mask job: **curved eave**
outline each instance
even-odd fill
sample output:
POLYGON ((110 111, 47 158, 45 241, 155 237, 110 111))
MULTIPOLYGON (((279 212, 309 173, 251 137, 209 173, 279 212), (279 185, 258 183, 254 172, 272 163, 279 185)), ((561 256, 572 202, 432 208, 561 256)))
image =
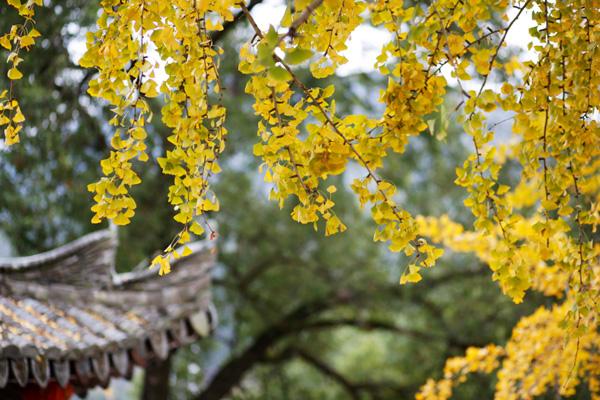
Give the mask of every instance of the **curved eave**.
POLYGON ((4 270, 7 272, 17 270, 21 270, 40 267, 46 264, 50 264, 81 252, 88 247, 100 244, 106 244, 112 247, 116 247, 117 243, 117 238, 116 233, 108 229, 88 234, 72 242, 48 251, 34 255, 18 257, 0 257, 0 271, 4 270))
MULTIPOLYGON (((122 288, 150 281, 155 281, 158 279, 171 281, 174 278, 179 278, 188 274, 190 272, 183 269, 188 265, 192 265, 207 262, 214 264, 216 257, 216 247, 213 241, 204 240, 190 243, 186 246, 191 250, 191 254, 185 257, 177 258, 171 256, 170 261, 172 268, 172 272, 164 277, 158 276, 158 266, 148 266, 139 270, 135 270, 130 272, 116 274, 112 277, 115 288, 122 288)), ((181 247, 174 250, 181 254, 184 248, 181 247)))

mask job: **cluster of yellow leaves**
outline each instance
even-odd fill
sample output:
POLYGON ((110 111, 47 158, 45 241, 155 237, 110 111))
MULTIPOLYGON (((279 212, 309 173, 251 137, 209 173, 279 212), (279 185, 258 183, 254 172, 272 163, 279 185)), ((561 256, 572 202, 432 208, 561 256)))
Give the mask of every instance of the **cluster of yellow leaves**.
POLYGON ((575 390, 582 378, 588 382, 594 399, 600 398, 600 392, 591 388, 600 377, 600 370, 597 363, 594 359, 598 354, 600 338, 596 325, 591 326, 589 330, 576 339, 572 338, 565 339, 564 328, 564 317, 568 309, 573 303, 568 301, 551 309, 540 308, 530 316, 523 318, 514 328, 511 338, 505 347, 506 357, 498 374, 496 389, 497 398, 510 400, 535 397, 550 391, 557 391, 560 396, 568 397, 575 394, 575 390))
MULTIPOLYGON (((349 36, 362 21, 361 13, 366 9, 366 3, 362 1, 346 0, 324 0, 322 5, 318 7, 311 13, 310 20, 299 25, 292 33, 292 50, 286 54, 293 55, 303 51, 315 52, 315 58, 310 64, 310 71, 315 78, 324 78, 333 74, 339 65, 345 64, 347 60, 341 53, 346 49, 349 36)), ((297 21, 312 3, 308 0, 300 0, 294 2, 295 13, 293 15, 289 6, 281 23, 282 27, 289 28, 293 21, 297 21)))
POLYGON ((398 153, 402 153, 411 135, 417 135, 424 131, 428 128, 425 117, 437 110, 442 103, 446 92, 446 81, 444 77, 438 74, 433 70, 434 60, 422 61, 417 49, 422 47, 433 52, 431 38, 423 30, 421 34, 415 30, 408 37, 406 32, 402 32, 402 27, 415 16, 415 7, 403 8, 403 2, 397 2, 377 1, 372 8, 372 22, 376 25, 383 25, 393 36, 395 40, 385 45, 377 59, 376 66, 382 74, 388 77, 387 89, 381 94, 381 102, 386 105, 380 137, 383 153, 389 149, 398 153))
POLYGON ((531 242, 537 237, 543 260, 546 264, 557 265, 560 270, 569 275, 568 284, 569 296, 574 297, 574 308, 569 311, 569 320, 579 328, 597 318, 600 308, 597 302, 600 292, 598 269, 600 249, 594 239, 600 216, 600 126, 597 116, 600 104, 600 77, 590 71, 600 68, 600 60, 597 56, 600 39, 600 9, 595 1, 576 1, 569 4, 540 2, 532 16, 540 28, 531 28, 531 34, 539 43, 533 46, 538 53, 538 60, 523 63, 524 77, 515 90, 498 98, 502 108, 516 113, 512 131, 519 141, 512 150, 513 159, 523 166, 521 181, 537 186, 535 212, 540 218, 533 225, 534 232, 529 235, 531 242), (554 239, 558 234, 565 238, 562 242, 554 239))
POLYGON ((468 348, 464 357, 453 357, 447 360, 445 365, 443 378, 438 381, 429 379, 416 396, 416 400, 445 400, 450 398, 454 387, 467 379, 469 374, 474 373, 490 373, 499 367, 499 360, 505 353, 503 348, 494 345, 491 345, 481 348, 472 347, 468 348))
MULTIPOLYGON (((598 117, 600 102, 600 77, 592 71, 600 69, 600 8, 595 1, 552 2, 531 0, 517 1, 473 1, 439 0, 422 9, 382 0, 373 7, 372 22, 381 23, 398 38, 400 45, 388 43, 378 61, 380 72, 390 75, 388 87, 382 98, 387 106, 383 131, 402 135, 404 127, 409 127, 397 141, 397 148, 401 150, 408 140, 406 136, 427 129, 421 122, 422 116, 434 110, 444 93, 445 82, 438 72, 448 68, 461 95, 458 119, 473 143, 474 152, 457 171, 456 184, 465 187, 469 195, 465 201, 475 217, 474 230, 470 231, 446 218, 417 218, 418 233, 456 252, 473 252, 490 267, 502 290, 516 302, 521 302, 529 288, 563 302, 551 310, 541 309, 519 323, 505 349, 506 355, 499 373, 496 397, 502 399, 526 399, 552 390, 563 396, 571 396, 580 380, 585 380, 594 396, 599 396, 598 355, 598 317, 600 310, 600 246, 595 239, 600 215, 600 128, 598 117), (515 57, 504 57, 503 49, 508 32, 524 12, 530 13, 537 26, 530 28, 532 60, 521 61, 515 57), (509 140, 495 137, 495 125, 488 122, 490 113, 499 109, 511 116, 512 134, 509 140), (521 167, 517 176, 506 176, 503 167, 507 162, 521 167), (492 30, 492 18, 499 18, 504 26, 492 30), (466 90, 466 81, 475 81, 475 89, 466 90)), ((442 381, 426 383, 419 396, 425 399, 449 398, 455 385, 464 379, 466 372, 480 371, 475 349, 465 358, 450 360, 442 381), (463 365, 459 373, 455 365, 463 365)), ((403 279, 419 281, 418 269, 412 264, 403 279)), ((490 369, 500 354, 488 359, 490 369)))
POLYGON ((257 56, 247 46, 242 49, 241 56, 240 71, 253 74, 246 87, 246 91, 256 98, 255 112, 263 118, 258 127, 258 134, 262 141, 254 146, 254 154, 263 158, 264 163, 261 168, 265 168, 265 181, 275 184, 270 196, 283 206, 284 200, 290 195, 295 195, 300 201, 292 211, 292 217, 302 223, 316 223, 320 216, 327 220, 326 233, 331 234, 345 230, 345 227, 332 210, 334 204, 332 196, 336 189, 332 186, 325 195, 319 188, 319 181, 330 175, 337 175, 345 170, 347 149, 327 123, 324 114, 332 110, 327 100, 333 93, 333 87, 310 90, 305 98, 292 102, 293 91, 288 81, 291 76, 288 71, 275 64, 273 57, 273 51, 279 40, 277 33, 272 29, 261 39, 257 56), (300 138, 300 125, 312 115, 320 123, 307 125, 308 137, 305 141, 300 138), (278 67, 283 69, 285 76, 277 76, 278 67), (265 60, 259 58, 266 52, 265 60))
MULTIPOLYGON (((418 89, 410 100, 423 99, 426 113, 431 111, 444 91, 431 81, 444 66, 448 66, 462 95, 462 113, 457 117, 473 142, 474 152, 457 171, 456 184, 465 187, 470 195, 464 202, 475 215, 475 232, 469 235, 468 242, 439 235, 439 231, 423 228, 422 232, 451 247, 458 245, 461 251, 474 251, 489 265, 504 292, 516 302, 521 302, 527 290, 532 286, 554 296, 568 288, 576 306, 568 313, 572 328, 595 320, 600 310, 596 300, 600 292, 597 282, 599 249, 593 239, 600 216, 600 128, 597 116, 600 99, 600 78, 591 72, 600 68, 600 58, 595 57, 600 39, 600 10, 589 1, 576 1, 568 4, 529 0, 521 1, 486 1, 466 2, 442 0, 431 3, 428 9, 403 8, 402 2, 379 2, 372 17, 398 36, 407 38, 404 47, 388 46, 379 61, 381 70, 400 80, 402 88, 418 89), (531 12, 538 27, 531 28, 531 48, 538 55, 536 60, 520 62, 514 56, 502 64, 501 53, 509 30, 524 11, 531 12), (498 108, 512 114, 512 139, 508 143, 494 138, 494 127, 487 122, 489 113, 498 108), (503 165, 509 161, 515 162, 522 167, 517 185, 509 183, 516 177, 502 177, 503 165), (485 23, 498 14, 506 26, 496 29, 486 29, 485 23), (499 90, 485 87, 499 74, 505 81, 499 90), (477 90, 465 90, 465 81, 478 77, 477 90), (408 33, 400 32, 400 22, 408 19, 408 33), (426 82, 416 85, 409 77, 426 82)), ((403 107, 399 126, 412 126, 409 133, 426 127, 418 125, 419 108, 410 105, 403 107)), ((391 108, 406 100, 406 93, 396 94, 394 81, 390 80, 387 91, 389 120, 396 115, 391 108)))
MULTIPOLYGON (((268 32, 261 32, 251 19, 259 40, 243 47, 241 53, 240 72, 252 75, 245 89, 256 99, 254 109, 261 118, 258 128, 258 134, 261 140, 254 148, 254 154, 263 158, 266 182, 275 184, 270 195, 282 205, 288 197, 293 196, 299 200, 292 212, 292 217, 302 223, 313 223, 317 229, 318 220, 325 220, 325 235, 344 231, 346 227, 335 214, 332 196, 336 189, 332 184, 328 186, 329 195, 325 195, 322 190, 328 177, 344 172, 352 162, 364 170, 364 177, 355 179, 351 186, 362 207, 369 205, 373 219, 378 224, 373 240, 389 242, 391 251, 403 251, 414 259, 400 283, 419 281, 419 268, 433 266, 442 251, 427 244, 424 239, 417 240, 417 227, 412 217, 397 205, 394 199, 396 187, 379 176, 378 172, 389 150, 403 153, 406 133, 394 131, 389 119, 393 112, 388 110, 383 118, 375 119, 362 115, 337 116, 333 86, 308 88, 296 75, 293 66, 308 61, 313 77, 319 79, 332 74, 338 66, 348 61, 339 53, 344 50, 350 34, 362 21, 361 15, 367 6, 366 2, 341 0, 313 1, 297 0, 285 13, 279 28, 271 26, 268 32), (382 124, 388 127, 383 133, 377 131, 382 124)), ((432 112, 441 102, 440 97, 427 105, 414 105, 427 108, 417 117, 419 127, 427 125, 421 120, 424 115, 432 112)), ((414 127, 406 127, 406 132, 419 133, 414 127)), ((398 113, 408 112, 409 108, 397 108, 398 113)), ((384 95, 382 101, 391 100, 391 96, 384 95)))
POLYGON ((510 187, 500 187, 497 182, 501 165, 495 162, 493 146, 487 146, 493 139, 493 133, 484 129, 485 121, 484 113, 495 109, 496 93, 483 89, 504 39, 497 43, 487 43, 491 35, 484 23, 497 13, 506 18, 508 1, 487 1, 465 2, 450 0, 442 0, 431 3, 427 9, 416 7, 405 7, 403 2, 390 2, 382 0, 374 3, 372 17, 373 23, 382 24, 395 36, 396 41, 386 45, 376 64, 382 73, 389 76, 387 88, 381 99, 387 105, 382 133, 392 145, 392 151, 402 152, 410 137, 427 129, 426 116, 437 110, 445 95, 447 83, 441 72, 443 66, 451 67, 458 86, 465 97, 462 119, 465 130, 472 137, 475 152, 458 172, 457 184, 466 187, 470 195, 465 204, 471 208, 476 218, 475 226, 477 230, 491 234, 499 227, 505 240, 494 250, 500 257, 495 264, 495 269, 503 289, 518 302, 528 285, 524 283, 521 274, 523 268, 514 252, 509 228, 514 222, 511 210, 500 198, 510 187), (463 86, 463 81, 473 78, 468 72, 481 75, 483 82, 480 90, 467 92, 463 86))
POLYGON ((229 9, 233 2, 221 1, 200 2, 187 9, 183 7, 173 9, 173 18, 178 20, 176 39, 164 32, 155 31, 152 38, 162 58, 171 60, 166 67, 168 78, 165 85, 178 90, 165 91, 168 100, 162 110, 162 120, 174 133, 166 139, 175 146, 172 151, 166 151, 166 156, 158 160, 164 174, 173 176, 173 183, 169 189, 169 203, 175 206, 176 214, 174 219, 184 225, 183 229, 166 249, 167 255, 159 255, 152 263, 161 265, 161 273, 170 272, 166 263, 168 254, 172 252, 178 258, 175 246, 187 243, 190 239, 190 232, 198 236, 204 233, 204 229, 197 219, 208 212, 219 210, 219 204, 215 194, 210 190, 209 177, 219 172, 218 156, 224 150, 227 131, 224 125, 226 114, 225 108, 208 97, 212 93, 219 97, 221 90, 218 71, 218 57, 222 50, 213 47, 210 32, 222 29, 222 22, 234 19, 229 9), (179 48, 173 49, 174 39, 179 43, 179 48))
POLYGON ((42 0, 28 0, 24 2, 20 0, 6 0, 6 3, 17 11, 19 16, 25 20, 21 23, 12 25, 10 31, 0 35, 0 47, 8 51, 7 63, 9 66, 7 76, 10 81, 10 86, 8 90, 3 90, 0 94, 0 127, 4 127, 4 143, 8 146, 20 142, 19 133, 23 128, 23 124, 25 118, 22 112, 18 101, 14 95, 14 86, 13 82, 22 78, 23 74, 19 69, 19 64, 24 60, 19 56, 22 49, 27 51, 35 43, 35 39, 41 35, 33 26, 34 24, 35 6, 42 6, 42 0))
POLYGON ((105 100, 113 106, 114 118, 110 121, 115 128, 110 156, 101 162, 105 176, 89 187, 96 202, 92 209, 96 213, 92 221, 98 223, 105 217, 118 224, 127 224, 134 213, 136 204, 129 192, 130 187, 142 182, 133 168, 134 160, 144 161, 148 159, 145 141, 147 134, 145 126, 152 116, 148 99, 163 95, 166 102, 161 111, 163 123, 173 131, 167 140, 173 147, 157 160, 164 174, 173 176, 173 182, 170 186, 168 200, 176 212, 174 219, 184 226, 163 253, 153 260, 152 265, 159 265, 160 275, 170 272, 169 258, 183 256, 174 249, 192 240, 190 233, 200 235, 205 231, 199 220, 206 212, 218 210, 219 204, 208 183, 209 177, 221 170, 216 160, 224 148, 226 131, 224 124, 226 111, 210 94, 218 96, 221 90, 218 72, 218 56, 222 50, 214 48, 210 36, 211 32, 223 29, 223 22, 234 19, 230 9, 236 2, 220 0, 202 1, 182 1, 139 0, 124 2, 116 0, 101 1, 102 12, 98 20, 98 31, 88 35, 87 51, 80 62, 82 66, 98 68, 99 74, 90 84, 89 93, 105 100), (165 68, 168 79, 159 86, 156 80, 156 71, 160 67, 158 60, 152 61, 147 54, 151 44, 162 60, 167 60, 165 68))
POLYGON ((113 117, 109 123, 115 127, 111 141, 112 149, 108 158, 102 160, 101 164, 104 175, 98 182, 89 185, 89 190, 94 193, 95 204, 92 208, 95 214, 91 222, 99 223, 105 218, 112 219, 116 225, 128 224, 137 205, 129 192, 130 187, 139 184, 141 180, 133 168, 133 160, 148 161, 144 139, 147 135, 145 124, 151 117, 150 109, 142 89, 152 77, 151 72, 153 66, 144 54, 147 47, 146 38, 147 32, 157 24, 161 10, 158 5, 152 5, 150 1, 139 0, 123 3, 119 1, 102 1, 102 12, 97 22, 98 30, 87 35, 87 50, 80 62, 81 66, 98 69, 99 74, 90 82, 88 91, 90 95, 104 99, 112 106, 113 117))
MULTIPOLYGON (((550 247, 546 247, 546 239, 540 237, 534 228, 540 217, 520 221, 516 224, 515 231, 517 239, 523 243, 517 250, 517 258, 521 260, 523 269, 517 279, 527 282, 527 286, 548 296, 563 298, 569 281, 569 272, 561 268, 564 262, 568 262, 573 252, 577 252, 568 236, 561 232, 557 232, 552 238, 550 247), (547 262, 544 258, 547 253, 553 254, 554 259, 562 261, 559 263, 547 262)), ((501 235, 488 235, 480 231, 468 231, 461 225, 452 221, 445 215, 439 218, 427 217, 418 217, 417 221, 421 233, 435 242, 443 244, 447 248, 455 252, 472 252, 483 262, 489 265, 493 272, 492 279, 500 280, 500 266, 496 264, 497 256, 495 252, 502 243, 501 235)), ((513 298, 521 301, 525 293, 522 289, 513 298)), ((591 267, 597 269, 598 265, 591 267)))
POLYGON ((562 305, 548 309, 541 307, 530 316, 523 318, 514 329, 511 337, 504 348, 492 345, 482 348, 469 348, 464 357, 449 358, 445 365, 443 378, 437 381, 430 379, 420 390, 415 399, 420 400, 445 400, 450 398, 454 387, 467 380, 467 374, 476 372, 489 374, 498 368, 494 399, 502 400, 530 399, 553 391, 557 396, 566 397, 574 395, 576 388, 582 381, 586 382, 593 399, 600 399, 600 335, 595 326, 577 339, 571 338, 565 340, 563 324, 565 313, 573 303, 567 302, 562 305))

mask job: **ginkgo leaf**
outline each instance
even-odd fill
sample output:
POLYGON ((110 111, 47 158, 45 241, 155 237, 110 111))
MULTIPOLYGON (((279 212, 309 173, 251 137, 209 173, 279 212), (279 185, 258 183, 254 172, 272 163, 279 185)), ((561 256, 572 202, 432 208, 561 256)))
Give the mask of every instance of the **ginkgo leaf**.
POLYGON ((25 121, 25 118, 20 109, 21 108, 17 108, 16 112, 12 119, 12 121, 18 124, 19 123, 21 123, 25 121))
POLYGON ((10 51, 12 49, 12 45, 9 38, 8 34, 6 34, 1 36, 0 37, 0 46, 1 46, 10 51))
POLYGON ((187 246, 184 246, 183 250, 182 251, 182 256, 184 257, 188 256, 192 254, 192 250, 187 246))
POLYGON ((35 44, 35 41, 32 36, 26 35, 28 36, 25 36, 21 37, 20 42, 20 46, 24 47, 28 47, 31 46, 35 44))
POLYGON ((283 16, 282 17, 280 24, 283 27, 290 27, 292 23, 292 16, 291 7, 289 6, 287 6, 283 16))
POLYGON ((193 221, 190 225, 189 229, 190 229, 191 232, 198 236, 201 236, 204 232, 205 231, 203 227, 198 223, 195 221, 193 221))
POLYGON ((279 35, 278 35, 277 31, 273 25, 270 25, 268 30, 264 37, 265 42, 271 46, 275 46, 279 39, 279 35))
POLYGON ((311 58, 314 53, 310 50, 297 47, 286 53, 285 58, 285 62, 292 64, 299 64, 311 58))
POLYGON ((8 78, 12 80, 18 80, 22 78, 23 76, 23 74, 15 67, 14 67, 10 69, 9 70, 7 74, 8 78))
POLYGON ((291 79, 291 76, 287 70, 282 67, 278 66, 277 66, 270 68, 268 73, 271 78, 277 81, 285 82, 291 79))
POLYGON ((410 283, 416 283, 422 280, 422 278, 420 274, 419 275, 420 268, 414 264, 410 264, 408 267, 408 271, 403 274, 400 279, 400 284, 405 285, 403 284, 410 283))

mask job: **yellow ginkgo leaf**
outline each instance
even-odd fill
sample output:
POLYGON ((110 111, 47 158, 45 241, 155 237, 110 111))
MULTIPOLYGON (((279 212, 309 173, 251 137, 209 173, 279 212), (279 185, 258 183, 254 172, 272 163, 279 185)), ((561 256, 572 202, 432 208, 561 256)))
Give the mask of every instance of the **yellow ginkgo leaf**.
POLYGON ((0 46, 1 46, 10 51, 12 48, 12 47, 8 34, 4 34, 6 35, 0 36, 0 46))
POLYGON ((23 76, 23 74, 16 68, 14 67, 10 69, 9 70, 7 75, 9 79, 14 80, 18 80, 22 78, 23 76))
POLYGON ((401 277, 400 282, 400 284, 412 283, 416 283, 423 279, 419 273, 420 269, 421 268, 414 264, 410 264, 408 268, 408 273, 404 273, 401 277))

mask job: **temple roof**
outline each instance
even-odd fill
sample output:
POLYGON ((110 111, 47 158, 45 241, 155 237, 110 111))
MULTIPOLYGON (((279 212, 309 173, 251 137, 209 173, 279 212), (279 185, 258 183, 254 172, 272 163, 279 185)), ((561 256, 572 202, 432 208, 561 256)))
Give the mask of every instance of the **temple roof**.
POLYGON ((215 262, 215 249, 207 242, 195 242, 188 246, 193 252, 188 256, 172 261, 173 272, 160 278, 156 271, 146 268, 128 273, 116 274, 114 262, 117 240, 114 231, 104 230, 87 235, 69 244, 47 252, 27 257, 0 258, 0 389, 11 382, 24 386, 31 382, 44 387, 53 379, 63 387, 70 383, 79 388, 87 388, 97 385, 107 385, 111 376, 130 376, 133 364, 143 366, 150 357, 166 358, 170 350, 209 334, 215 323, 216 316, 211 306, 210 287, 210 271, 215 262))

